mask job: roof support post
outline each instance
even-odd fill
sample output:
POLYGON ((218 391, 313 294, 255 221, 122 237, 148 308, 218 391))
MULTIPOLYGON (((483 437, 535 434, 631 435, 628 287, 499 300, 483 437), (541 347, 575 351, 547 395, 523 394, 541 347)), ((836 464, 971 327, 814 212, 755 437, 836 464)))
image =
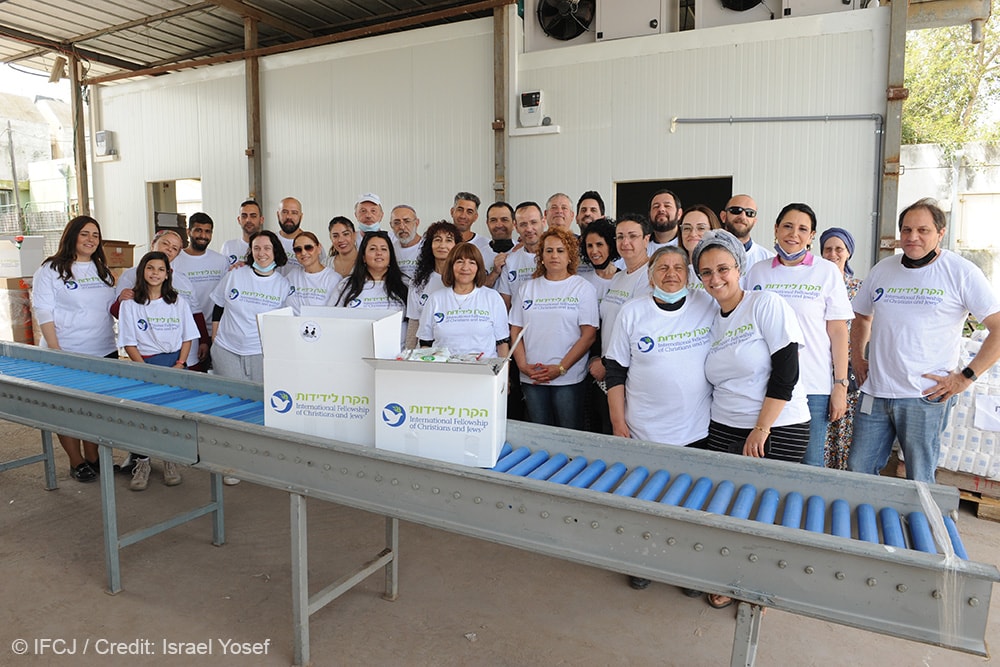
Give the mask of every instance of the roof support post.
POLYGON ((77 215, 91 215, 88 170, 86 144, 86 127, 84 121, 83 83, 81 79, 80 62, 75 53, 70 53, 69 58, 69 68, 71 83, 71 107, 73 119, 73 137, 76 184, 77 192, 77 215))
POLYGON ((506 175, 508 135, 506 125, 506 118, 509 96, 509 72, 508 68, 510 23, 510 7, 505 5, 493 8, 494 48, 493 59, 494 93, 494 119, 492 126, 494 133, 494 201, 506 201, 506 175))
POLYGON ((893 0, 891 6, 888 57, 887 95, 884 132, 882 188, 879 219, 873 247, 874 263, 895 253, 895 240, 896 236, 895 221, 898 201, 899 179, 901 173, 900 154, 903 104, 908 95, 904 82, 905 52, 908 0, 893 0))
MULTIPOLYGON (((248 159, 248 193, 250 198, 260 200, 262 189, 262 166, 260 112, 260 90, 259 59, 255 54, 245 58, 246 119, 247 133, 247 148, 245 152, 248 159)), ((258 35, 257 21, 248 17, 244 19, 244 32, 245 50, 250 51, 257 49, 258 35)))

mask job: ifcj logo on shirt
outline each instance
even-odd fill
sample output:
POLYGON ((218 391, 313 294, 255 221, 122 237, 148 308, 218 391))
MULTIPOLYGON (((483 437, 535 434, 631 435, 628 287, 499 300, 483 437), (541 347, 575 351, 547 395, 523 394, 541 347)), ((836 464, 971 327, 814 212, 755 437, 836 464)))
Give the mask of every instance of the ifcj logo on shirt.
POLYGON ((883 297, 884 293, 884 289, 880 287, 874 290, 873 303, 879 301, 883 297))
POLYGON ((383 408, 382 415, 383 421, 389 426, 394 428, 402 425, 406 418, 406 413, 403 407, 397 403, 389 403, 383 408))
POLYGON ((66 289, 71 290, 76 290, 79 286, 77 282, 72 279, 70 279, 65 282, 65 285, 66 289))
POLYGON ((353 308, 358 308, 361 304, 362 303, 361 299, 357 298, 354 299, 353 299, 348 303, 348 307, 353 308))
POLYGON ((287 392, 283 390, 275 391, 270 398, 270 406, 278 413, 283 414, 289 412, 293 406, 293 401, 291 395, 287 392))
POLYGON ((235 300, 239 297, 240 293, 238 289, 234 288, 230 290, 229 295, 229 299, 231 300, 235 300))
POLYGON ((638 340, 637 345, 637 349, 641 352, 646 353, 652 350, 654 346, 654 340, 649 336, 643 336, 638 340))
POLYGON ((137 326, 140 331, 146 331, 149 327, 149 323, 144 319, 140 318, 137 322, 137 326))
POLYGON ((524 300, 522 304, 522 308, 526 311, 530 309, 533 304, 533 300, 528 299, 530 300, 524 300))
POLYGON ((517 271, 513 269, 508 271, 508 279, 511 281, 516 281, 517 277, 517 271))
POLYGON ((436 312, 433 316, 435 323, 442 323, 445 319, 445 314, 441 312, 436 312))

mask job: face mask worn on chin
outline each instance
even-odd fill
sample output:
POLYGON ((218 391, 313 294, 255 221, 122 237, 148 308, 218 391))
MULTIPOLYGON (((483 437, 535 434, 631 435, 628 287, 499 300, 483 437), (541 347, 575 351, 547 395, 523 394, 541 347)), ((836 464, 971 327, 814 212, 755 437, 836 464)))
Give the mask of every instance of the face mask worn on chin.
POLYGON ((255 261, 252 266, 256 271, 263 273, 267 273, 273 271, 276 267, 276 263, 274 262, 267 266, 262 266, 255 261))
POLYGON ((688 292, 688 288, 685 286, 677 292, 672 293, 668 293, 658 287, 654 287, 652 294, 655 298, 668 304, 674 304, 687 296, 688 292))
POLYGON ((380 230, 380 223, 376 223, 369 225, 359 223, 358 228, 364 233, 376 232, 380 230))
POLYGON ((781 248, 780 244, 776 242, 774 248, 779 257, 785 261, 794 262, 802 258, 807 253, 807 248, 804 248, 794 254, 790 254, 786 252, 781 248))

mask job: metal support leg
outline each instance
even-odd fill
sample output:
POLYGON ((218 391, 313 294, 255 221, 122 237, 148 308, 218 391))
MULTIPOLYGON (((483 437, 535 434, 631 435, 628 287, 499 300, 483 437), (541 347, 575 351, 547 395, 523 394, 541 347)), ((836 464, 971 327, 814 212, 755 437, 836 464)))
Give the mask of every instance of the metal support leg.
POLYGON ((46 490, 53 490, 58 488, 55 465, 53 444, 51 431, 44 430, 41 432, 42 438, 42 445, 46 483, 46 490))
POLYGON ((100 478, 102 505, 102 516, 104 531, 105 556, 108 582, 108 593, 115 594, 121 591, 120 557, 114 482, 114 473, 112 447, 101 445, 99 449, 99 459, 101 471, 100 478))
POLYGON ((212 543, 216 546, 221 546, 225 544, 224 512, 223 491, 223 476, 219 474, 213 473, 210 476, 210 488, 211 502, 215 508, 213 512, 213 538, 212 543))
POLYGON ((290 492, 291 561, 294 655, 294 665, 301 666, 308 664, 310 659, 309 650, 309 610, 307 520, 306 499, 300 494, 290 492))
POLYGON ((754 664, 758 645, 761 622, 764 611, 762 607, 745 602, 739 600, 737 610, 737 616, 731 663, 731 667, 752 667, 754 664))
POLYGON ((386 587, 382 598, 392 601, 396 600, 398 596, 398 560, 399 556, 398 547, 398 542, 399 522, 397 518, 390 517, 386 517, 386 547, 392 554, 392 559, 385 567, 386 587))

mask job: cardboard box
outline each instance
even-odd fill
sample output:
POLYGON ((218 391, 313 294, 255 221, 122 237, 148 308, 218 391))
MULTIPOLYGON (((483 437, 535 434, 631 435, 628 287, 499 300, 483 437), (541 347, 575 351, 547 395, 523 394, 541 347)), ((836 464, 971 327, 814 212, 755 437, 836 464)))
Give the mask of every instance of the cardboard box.
POLYGON ((29 344, 34 342, 32 313, 30 295, 32 277, 23 277, 21 278, 8 278, 0 280, 0 340, 29 344))
POLYGON ((375 448, 476 467, 492 468, 506 439, 508 372, 509 359, 489 360, 493 363, 426 362, 370 359, 375 371, 375 403, 377 415, 375 430, 375 448))
POLYGON ((304 307, 300 316, 294 316, 291 308, 285 308, 258 315, 264 358, 265 425, 299 433, 320 436, 369 447, 374 446, 377 411, 375 407, 375 370, 364 361, 365 357, 393 359, 400 350, 401 313, 326 307, 304 307))
POLYGON ((134 266, 134 251, 135 245, 126 241, 110 240, 102 240, 102 247, 106 257, 108 268, 129 268, 134 266))
POLYGON ((41 265, 45 258, 44 245, 44 236, 2 235, 0 239, 0 278, 8 278, 31 277, 41 265))

